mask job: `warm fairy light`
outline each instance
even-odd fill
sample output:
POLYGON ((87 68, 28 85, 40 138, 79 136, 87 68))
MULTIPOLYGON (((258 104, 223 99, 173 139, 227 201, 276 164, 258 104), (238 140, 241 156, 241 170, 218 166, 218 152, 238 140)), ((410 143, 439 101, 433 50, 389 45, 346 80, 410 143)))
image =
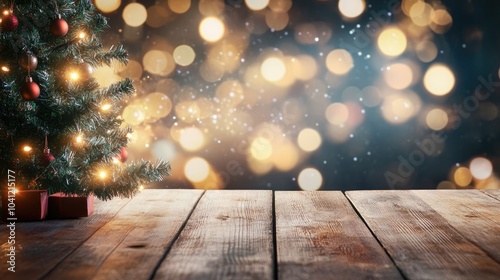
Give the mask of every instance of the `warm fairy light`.
POLYGON ((32 151, 32 147, 26 145, 26 146, 23 147, 23 151, 28 153, 32 151))
POLYGON ((321 136, 316 130, 309 128, 304 128, 304 129, 300 131, 299 136, 298 134, 297 142, 299 146, 303 151, 310 152, 317 150, 320 146, 322 142, 322 140, 321 136))
POLYGON ((1 69, 3 72, 8 72, 11 70, 6 66, 2 66, 1 69))
POLYGON ((225 27, 222 21, 219 19, 215 17, 207 17, 202 20, 199 26, 199 32, 202 38, 207 41, 210 42, 215 42, 219 40, 223 37, 225 31, 225 27))
POLYGON ((113 157, 112 161, 113 163, 118 165, 118 164, 122 163, 121 162, 118 157, 113 157))
POLYGON ((82 32, 79 33, 78 36, 79 39, 83 39, 87 37, 86 33, 82 31, 82 32))
POLYGON ((102 170, 98 172, 98 177, 101 179, 105 179, 107 176, 107 172, 103 170, 102 170))
POLYGON ((344 16, 348 18, 355 18, 362 14, 364 12, 366 5, 364 0, 340 0, 338 4, 338 6, 340 13, 344 16))
POLYGON ((10 11, 8 10, 4 10, 3 13, 3 15, 9 15, 10 13, 10 11))
POLYGON ((205 159, 198 157, 194 157, 187 161, 184 167, 184 173, 187 179, 191 181, 192 182, 199 182, 203 181, 209 176, 210 172, 210 167, 208 163, 205 159))
POLYGON ((75 141, 78 145, 79 144, 83 143, 83 136, 80 134, 75 137, 75 141))
POLYGON ((101 11, 104 13, 110 13, 115 11, 119 8, 121 4, 121 0, 96 0, 95 3, 96 7, 101 11))
POLYGON ((69 74, 69 78, 73 81, 78 81, 79 79, 79 73, 74 71, 71 71, 69 74))
POLYGON ((404 52, 407 46, 407 40, 406 36, 399 28, 395 27, 389 27, 382 31, 379 36, 377 41, 380 51, 384 54, 388 56, 398 56, 404 52))
POLYGON ((342 103, 331 103, 327 108, 325 112, 325 116, 328 121, 329 122, 334 125, 341 125, 345 123, 348 119, 349 115, 349 111, 347 107, 347 106, 342 103))
POLYGON ((111 104, 107 103, 106 103, 102 105, 101 108, 102 111, 108 111, 112 106, 111 104))
POLYGON ((138 188, 139 191, 143 191, 144 190, 144 186, 142 185, 141 184, 138 188))
POLYGON ((286 73, 286 67, 283 61, 279 58, 273 57, 269 57, 271 58, 268 58, 262 63, 261 68, 261 73, 262 75, 267 81, 274 82, 281 80, 285 75, 286 73))
POLYGON ((249 9, 256 11, 262 10, 266 8, 269 4, 270 0, 245 0, 245 2, 249 9))
POLYGON ((425 88, 432 94, 438 96, 442 96, 448 94, 452 90, 455 85, 455 77, 453 73, 447 65, 441 64, 434 64, 427 70, 424 76, 423 81, 425 88))
POLYGON ((298 181, 299 187, 303 190, 312 191, 317 190, 321 187, 323 180, 321 173, 316 169, 314 168, 304 168, 300 173, 298 177, 298 181))
POLYGON ((482 157, 478 157, 476 158, 475 158, 471 161, 469 166, 472 176, 477 179, 482 180, 489 178, 491 176, 493 169, 492 163, 487 159, 482 157))
POLYGON ((135 2, 128 4, 124 9, 122 15, 124 22, 128 25, 132 27, 138 27, 142 25, 146 22, 147 18, 147 11, 144 5, 141 4, 136 2, 135 2))

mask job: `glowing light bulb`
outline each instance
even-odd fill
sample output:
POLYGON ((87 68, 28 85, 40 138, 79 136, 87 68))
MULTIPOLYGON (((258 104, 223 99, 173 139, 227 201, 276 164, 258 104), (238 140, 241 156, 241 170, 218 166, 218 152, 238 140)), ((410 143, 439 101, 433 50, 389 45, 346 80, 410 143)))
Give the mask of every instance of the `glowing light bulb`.
POLYGON ((78 145, 79 144, 83 143, 83 137, 80 133, 80 135, 77 135, 75 139, 75 141, 78 145))
POLYGON ((6 66, 2 66, 1 69, 3 72, 8 72, 11 70, 6 66))
POLYGON ((32 151, 32 147, 26 145, 26 146, 23 147, 23 151, 27 152, 28 153, 32 151))
POLYGON ((87 36, 85 32, 84 33, 83 31, 79 33, 78 36, 79 39, 83 39, 87 37, 85 36, 87 36))
POLYGON ((70 80, 75 81, 77 81, 79 78, 79 74, 76 72, 73 71, 69 73, 69 76, 70 80))
POLYGON ((107 172, 103 170, 102 170, 98 172, 98 177, 103 180, 104 179, 107 177, 107 172))
POLYGON ((106 103, 101 106, 101 110, 106 111, 108 111, 112 106, 111 104, 107 103, 106 103))
POLYGON ((144 189, 144 187, 145 186, 141 185, 138 187, 139 191, 143 191, 144 189))

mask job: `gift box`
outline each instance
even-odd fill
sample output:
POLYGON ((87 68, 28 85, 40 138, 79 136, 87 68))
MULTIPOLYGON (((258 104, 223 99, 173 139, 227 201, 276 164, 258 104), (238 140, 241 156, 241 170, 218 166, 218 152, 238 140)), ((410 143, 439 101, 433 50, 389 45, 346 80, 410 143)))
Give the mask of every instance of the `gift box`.
POLYGON ((87 217, 93 214, 94 210, 94 196, 92 195, 87 196, 69 195, 59 192, 53 194, 49 196, 49 218, 55 219, 68 218, 74 218, 87 217))
POLYGON ((2 194, 2 219, 5 221, 32 221, 45 219, 48 213, 48 194, 47 190, 19 190, 14 194, 3 189, 2 194), (17 220, 12 219, 17 217, 17 220), (9 199, 9 193, 11 196, 9 199))

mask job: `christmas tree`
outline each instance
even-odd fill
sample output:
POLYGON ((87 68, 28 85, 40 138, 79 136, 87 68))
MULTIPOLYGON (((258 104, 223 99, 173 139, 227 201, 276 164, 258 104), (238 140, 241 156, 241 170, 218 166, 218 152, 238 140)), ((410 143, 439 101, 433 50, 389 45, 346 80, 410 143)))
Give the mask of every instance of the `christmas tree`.
MULTIPOLYGON (((1 175, 6 181, 8 170, 16 172, 16 187, 26 189, 47 189, 49 193, 62 192, 69 194, 86 195, 93 194, 102 199, 109 199, 115 196, 132 196, 141 184, 161 180, 170 173, 170 164, 161 160, 155 163, 145 161, 126 163, 128 135, 132 129, 121 126, 120 105, 135 91, 131 80, 127 79, 102 89, 91 75, 95 67, 127 62, 127 53, 121 45, 104 50, 99 35, 107 26, 106 18, 96 12, 90 0, 71 1, 67 0, 17 0, 1 2, 2 13, 0 39, 0 167, 1 175)), ((7 185, 2 178, 2 188, 7 185)))

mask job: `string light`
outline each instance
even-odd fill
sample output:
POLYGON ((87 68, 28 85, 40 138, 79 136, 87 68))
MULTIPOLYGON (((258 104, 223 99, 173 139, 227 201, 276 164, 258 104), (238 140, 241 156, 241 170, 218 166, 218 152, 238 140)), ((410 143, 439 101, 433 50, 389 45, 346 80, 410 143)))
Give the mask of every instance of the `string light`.
POLYGON ((122 162, 117 158, 119 157, 113 157, 112 162, 115 164, 119 164, 122 162))
POLYGON ((10 68, 9 68, 6 66, 2 66, 1 69, 3 72, 10 72, 10 68))
POLYGON ((138 187, 139 191, 143 191, 144 189, 144 187, 145 186, 141 185, 138 187))
POLYGON ((106 179, 107 175, 107 172, 103 170, 100 170, 98 173, 98 177, 102 180, 106 179))
POLYGON ((71 71, 69 74, 69 76, 70 80, 74 81, 78 81, 79 80, 79 76, 78 72, 74 71, 71 71))
POLYGON ((107 103, 106 103, 102 105, 101 108, 102 111, 108 111, 112 106, 111 104, 107 103))
POLYGON ((83 142, 83 136, 80 134, 75 137, 75 142, 78 144, 82 144, 83 142))
POLYGON ((79 33, 78 36, 79 39, 85 39, 87 35, 86 34, 86 33, 82 31, 82 32, 79 33))
POLYGON ((28 153, 32 151, 32 147, 26 145, 26 146, 23 147, 23 151, 27 152, 28 153))
POLYGON ((9 15, 10 13, 10 11, 8 10, 4 10, 3 13, 3 15, 9 15))

